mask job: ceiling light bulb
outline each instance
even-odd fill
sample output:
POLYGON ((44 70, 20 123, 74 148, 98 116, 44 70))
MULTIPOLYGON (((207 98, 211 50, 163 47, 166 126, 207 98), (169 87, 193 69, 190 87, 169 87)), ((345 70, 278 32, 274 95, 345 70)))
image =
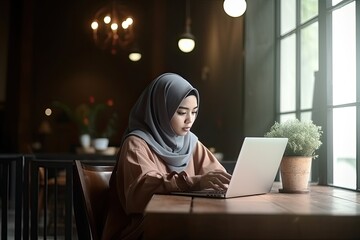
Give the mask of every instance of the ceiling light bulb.
POLYGON ((116 23, 112 23, 111 26, 112 31, 113 30, 117 30, 118 28, 118 24, 116 23))
POLYGON ((91 24, 91 28, 94 30, 98 29, 99 24, 98 23, 97 21, 93 21, 91 24))
POLYGON ((130 60, 135 62, 140 60, 142 56, 141 53, 137 52, 133 52, 129 54, 129 58, 130 60))
POLYGON ((127 21, 123 21, 122 24, 121 24, 123 29, 127 29, 129 26, 129 25, 127 21))
POLYGON ((225 0, 223 4, 224 11, 230 16, 233 17, 238 17, 244 14, 245 10, 246 10, 247 4, 245 0, 225 0))
POLYGON ((181 51, 186 53, 190 52, 194 49, 195 45, 195 42, 193 38, 186 37, 182 37, 178 42, 178 46, 181 51))
POLYGON ((111 17, 108 15, 107 14, 104 18, 104 22, 105 24, 109 24, 111 20, 111 17))
POLYGON ((129 17, 124 21, 126 21, 128 25, 132 25, 133 23, 133 19, 130 17, 129 17))

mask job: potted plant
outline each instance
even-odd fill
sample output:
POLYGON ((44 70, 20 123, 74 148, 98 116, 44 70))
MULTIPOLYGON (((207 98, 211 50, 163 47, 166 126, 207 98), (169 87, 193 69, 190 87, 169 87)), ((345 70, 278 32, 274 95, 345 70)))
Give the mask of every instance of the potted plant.
POLYGON ((79 105, 74 109, 72 109, 67 105, 59 101, 54 101, 53 104, 56 107, 62 109, 69 119, 75 123, 78 127, 78 131, 80 138, 81 145, 85 148, 90 146, 90 142, 96 150, 103 150, 107 148, 109 143, 109 139, 116 133, 118 117, 117 112, 113 108, 114 103, 112 99, 108 99, 105 103, 96 103, 94 97, 90 95, 88 103, 83 103, 79 105))
POLYGON ((293 193, 304 193, 309 191, 308 186, 312 159, 316 158, 318 156, 314 153, 320 147, 322 143, 320 139, 323 132, 322 131, 320 126, 316 126, 312 121, 300 121, 297 119, 293 119, 280 123, 276 122, 265 135, 265 137, 283 137, 288 138, 288 141, 283 158, 280 165, 280 171, 282 186, 283 188, 279 190, 280 192, 293 193))
POLYGON ((100 127, 97 129, 93 129, 91 132, 93 133, 91 134, 93 137, 92 144, 96 150, 98 150, 102 151, 107 149, 109 144, 109 140, 116 132, 117 126, 118 116, 116 112, 113 112, 109 117, 107 121, 100 127))

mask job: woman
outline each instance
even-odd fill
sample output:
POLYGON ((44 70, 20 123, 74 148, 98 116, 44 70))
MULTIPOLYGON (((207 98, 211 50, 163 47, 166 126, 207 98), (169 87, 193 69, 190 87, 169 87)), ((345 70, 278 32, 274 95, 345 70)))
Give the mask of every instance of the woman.
POLYGON ((132 109, 129 118, 129 125, 123 137, 121 149, 118 154, 118 160, 110 181, 110 196, 109 211, 103 233, 103 239, 135 239, 141 236, 141 223, 143 219, 143 212, 148 202, 154 193, 168 193, 173 191, 198 190, 207 188, 226 189, 231 177, 213 155, 198 139, 190 130, 197 116, 199 106, 199 96, 198 91, 179 75, 171 73, 165 73, 154 80, 144 91, 132 109))

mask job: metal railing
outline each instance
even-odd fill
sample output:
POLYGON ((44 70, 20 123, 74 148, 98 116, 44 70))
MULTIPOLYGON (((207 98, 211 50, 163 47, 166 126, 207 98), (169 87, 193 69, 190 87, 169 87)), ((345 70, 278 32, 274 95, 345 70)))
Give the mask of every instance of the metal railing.
POLYGON ((0 155, 0 161, 1 195, 1 239, 9 239, 10 234, 14 235, 14 239, 27 239, 29 235, 29 208, 26 206, 29 206, 29 181, 26 180, 29 178, 29 157, 22 155, 13 155, 0 155), (14 224, 14 229, 12 233, 9 232, 9 224, 14 224), (14 211, 14 223, 10 217, 10 211, 14 211), (15 174, 15 178, 11 177, 15 174), (15 193, 12 195, 12 190, 15 193))
POLYGON ((31 163, 31 192, 30 196, 32 200, 31 205, 31 239, 36 239, 39 235, 39 230, 42 226, 42 235, 45 239, 48 235, 53 235, 55 239, 59 234, 63 235, 66 239, 72 239, 73 233, 73 213, 72 209, 73 205, 73 160, 44 160, 34 159, 31 163), (49 176, 49 172, 53 172, 53 176, 49 176), (40 216, 42 216, 42 221, 40 221, 40 216))
POLYGON ((36 240, 40 238, 45 239, 77 239, 77 230, 74 223, 73 188, 73 180, 74 160, 78 159, 90 163, 97 163, 102 162, 106 165, 115 162, 115 156, 108 156, 94 155, 90 156, 66 155, 37 155, 4 154, 0 154, 1 225, 1 239, 32 239, 36 240))

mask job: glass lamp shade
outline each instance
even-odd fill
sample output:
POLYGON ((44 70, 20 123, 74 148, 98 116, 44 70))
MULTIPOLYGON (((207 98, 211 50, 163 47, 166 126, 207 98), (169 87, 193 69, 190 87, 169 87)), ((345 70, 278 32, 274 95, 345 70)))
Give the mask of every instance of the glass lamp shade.
POLYGON ((186 34, 182 35, 178 42, 178 46, 181 51, 187 53, 191 52, 194 48, 195 47, 195 43, 193 35, 190 33, 184 33, 186 34))
POLYGON ((226 0, 223 2, 223 6, 224 10, 229 16, 234 17, 238 17, 244 14, 245 11, 247 7, 247 4, 245 0, 226 0))
POLYGON ((129 55, 129 59, 134 62, 138 61, 140 60, 142 56, 141 53, 137 52, 131 52, 129 55))

